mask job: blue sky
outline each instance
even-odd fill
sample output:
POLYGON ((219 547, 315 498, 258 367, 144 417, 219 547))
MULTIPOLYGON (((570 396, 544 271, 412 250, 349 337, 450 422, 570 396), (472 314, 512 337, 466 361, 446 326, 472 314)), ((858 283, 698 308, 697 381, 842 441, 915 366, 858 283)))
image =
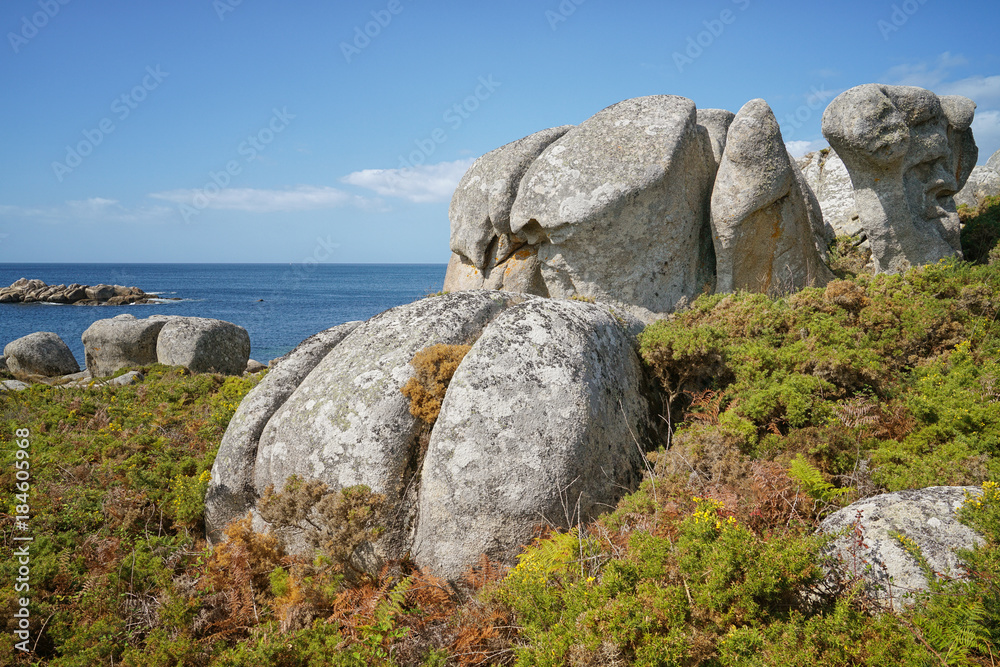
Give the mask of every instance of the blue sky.
POLYGON ((996 36, 1000 7, 995 0, 943 0, 800 2, 729 0, 698 2, 581 0, 495 1, 368 0, 350 3, 249 0, 6 0, 0 7, 0 84, 7 100, 0 108, 5 146, 0 168, 0 262, 446 262, 449 256, 447 208, 453 188, 472 160, 495 147, 547 127, 580 122, 612 103, 648 94, 689 96, 701 108, 739 109, 748 100, 761 96, 773 107, 794 154, 823 146, 819 120, 828 101, 847 88, 869 82, 918 84, 941 94, 966 94, 979 104, 975 130, 982 164, 1000 145, 1000 57, 996 36))

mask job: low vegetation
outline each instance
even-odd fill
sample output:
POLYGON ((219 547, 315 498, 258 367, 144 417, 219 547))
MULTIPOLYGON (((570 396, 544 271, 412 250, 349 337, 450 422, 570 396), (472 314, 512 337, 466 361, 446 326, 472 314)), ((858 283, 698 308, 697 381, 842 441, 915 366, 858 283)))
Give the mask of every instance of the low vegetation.
MULTIPOLYGON (((897 276, 869 276, 857 265, 828 286, 780 298, 749 294, 703 296, 685 311, 650 327, 640 337, 641 355, 668 395, 672 436, 648 454, 650 468, 640 488, 594 522, 561 532, 542 529, 510 570, 483 559, 460 582, 446 583, 399 561, 367 575, 360 566, 367 544, 384 529, 384 498, 363 486, 333 492, 317 482, 291 480, 280 493, 267 492, 261 509, 275 525, 299 525, 314 554, 291 557, 277 537, 253 533, 247 519, 229 526, 227 541, 210 549, 203 539, 203 496, 218 443, 232 413, 257 378, 225 378, 154 366, 138 386, 78 389, 35 386, 23 392, 0 394, 1 486, 14 489, 15 430, 31 430, 31 610, 33 653, 4 651, 0 664, 188 666, 461 665, 995 665, 1000 656, 1000 267, 969 245, 970 262, 946 261, 897 276), (821 517, 863 496, 939 484, 979 484, 984 494, 967 500, 960 517, 986 538, 984 545, 964 555, 968 580, 933 578, 931 589, 907 612, 876 614, 857 580, 823 585, 823 540, 814 534, 821 517)), ((407 391, 420 418, 430 423, 462 350, 430 349, 413 362, 419 376, 407 391)), ((2 606, 14 610, 16 496, 9 491, 3 511, 2 606)), ((968 218, 963 243, 990 245, 989 237, 973 230, 995 224, 996 202, 968 218)), ((10 613, 3 620, 8 638, 16 627, 10 613)))

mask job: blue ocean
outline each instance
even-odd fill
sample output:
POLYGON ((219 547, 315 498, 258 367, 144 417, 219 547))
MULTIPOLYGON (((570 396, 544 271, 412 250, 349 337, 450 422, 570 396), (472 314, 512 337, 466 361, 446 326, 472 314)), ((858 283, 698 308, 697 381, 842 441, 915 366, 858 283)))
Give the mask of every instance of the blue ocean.
POLYGON ((367 319, 381 312, 441 290, 447 268, 445 264, 293 264, 0 264, 0 287, 8 286, 20 278, 39 279, 49 284, 116 284, 136 287, 161 296, 181 299, 164 303, 123 306, 85 306, 38 304, 0 304, 0 353, 6 343, 35 331, 50 331, 59 334, 70 347, 82 368, 85 364, 81 333, 95 321, 128 312, 140 319, 155 314, 193 316, 220 319, 240 325, 250 333, 252 358, 264 363, 293 349, 299 342, 320 331, 348 321, 367 319))

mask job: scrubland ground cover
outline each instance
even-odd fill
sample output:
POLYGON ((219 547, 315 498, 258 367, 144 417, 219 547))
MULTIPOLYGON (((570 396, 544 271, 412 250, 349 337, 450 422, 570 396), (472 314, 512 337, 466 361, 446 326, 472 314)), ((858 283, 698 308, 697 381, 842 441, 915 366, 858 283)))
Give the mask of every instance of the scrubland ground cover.
MULTIPOLYGON (((31 605, 33 653, 0 652, 1 664, 282 666, 363 665, 995 665, 1000 659, 1000 265, 989 264, 1000 232, 1000 199, 964 213, 967 262, 943 262, 896 276, 867 276, 851 242, 841 238, 833 254, 841 280, 792 295, 733 294, 702 297, 687 310, 646 329, 640 338, 641 354, 669 397, 670 440, 649 452, 649 471, 640 488, 600 519, 565 530, 543 529, 510 570, 483 559, 459 582, 444 582, 399 561, 372 575, 357 567, 356 551, 383 530, 384 498, 362 486, 333 493, 321 484, 295 480, 281 493, 267 493, 261 507, 276 524, 310 520, 315 557, 291 557, 274 536, 253 534, 245 520, 230 527, 228 542, 210 549, 203 540, 203 498, 212 462, 225 426, 255 378, 226 378, 152 366, 137 386, 71 389, 36 386, 19 394, 0 394, 0 488, 4 489, 0 608, 14 610, 14 432, 27 427, 31 435, 31 605), (986 544, 964 555, 970 577, 960 582, 936 577, 930 591, 905 613, 876 613, 854 579, 823 585, 823 539, 813 534, 821 517, 861 497, 901 489, 964 484, 983 486, 984 494, 967 502, 960 517, 986 537, 986 544)), ((416 415, 427 422, 463 350, 435 350, 416 360, 422 379, 408 388, 416 415)), ((1 623, 12 645, 14 618, 6 613, 1 623)))

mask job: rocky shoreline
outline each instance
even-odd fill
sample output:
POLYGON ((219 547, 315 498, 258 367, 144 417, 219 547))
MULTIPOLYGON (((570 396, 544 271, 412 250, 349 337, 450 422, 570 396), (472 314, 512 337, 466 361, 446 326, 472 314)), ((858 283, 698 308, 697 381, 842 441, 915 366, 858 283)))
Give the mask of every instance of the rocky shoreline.
POLYGON ((75 283, 68 285, 48 285, 42 280, 21 278, 6 288, 0 288, 0 303, 48 303, 74 305, 107 305, 112 306, 144 304, 168 300, 181 300, 177 298, 167 298, 144 292, 141 288, 102 284, 91 286, 75 283))

